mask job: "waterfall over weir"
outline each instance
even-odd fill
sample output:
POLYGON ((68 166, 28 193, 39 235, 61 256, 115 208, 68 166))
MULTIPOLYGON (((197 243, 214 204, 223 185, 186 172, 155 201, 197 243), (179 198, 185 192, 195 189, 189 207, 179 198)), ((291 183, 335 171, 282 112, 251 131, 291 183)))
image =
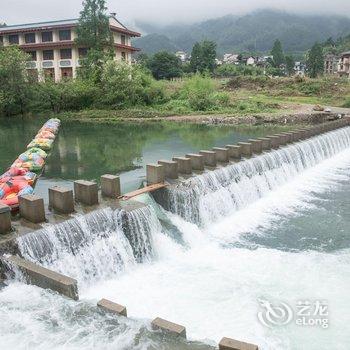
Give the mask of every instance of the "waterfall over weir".
POLYGON ((56 225, 52 225, 19 238, 18 243, 21 254, 26 258, 43 266, 77 279, 80 284, 88 284, 92 281, 108 278, 134 264, 150 260, 155 255, 152 236, 155 232, 159 231, 159 222, 152 208, 145 206, 131 211, 108 208, 89 213, 56 225))
POLYGON ((170 187, 155 195, 156 200, 166 209, 181 216, 186 220, 201 225, 206 225, 228 215, 233 212, 243 208, 260 198, 270 191, 284 184, 303 171, 314 166, 344 150, 350 146, 350 126, 342 129, 328 133, 300 142, 233 164, 200 175, 189 179, 175 186, 170 187))

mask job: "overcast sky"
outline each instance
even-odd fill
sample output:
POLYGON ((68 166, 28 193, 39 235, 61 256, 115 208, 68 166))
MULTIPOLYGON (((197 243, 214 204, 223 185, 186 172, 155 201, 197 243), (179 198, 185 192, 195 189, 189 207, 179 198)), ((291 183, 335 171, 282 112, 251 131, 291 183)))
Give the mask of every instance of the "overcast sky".
MULTIPOLYGON (((301 13, 317 13, 330 14, 330 13, 350 16, 350 0, 231 0, 122 0, 108 0, 107 4, 110 12, 116 12, 119 19, 127 24, 132 25, 138 20, 147 21, 153 23, 164 24, 178 22, 192 22, 229 14, 240 14, 248 12, 255 9, 268 8, 273 8, 301 13)), ((9 24, 25 23, 57 19, 72 18, 78 17, 81 6, 82 0, 0 0, 0 21, 9 24)))

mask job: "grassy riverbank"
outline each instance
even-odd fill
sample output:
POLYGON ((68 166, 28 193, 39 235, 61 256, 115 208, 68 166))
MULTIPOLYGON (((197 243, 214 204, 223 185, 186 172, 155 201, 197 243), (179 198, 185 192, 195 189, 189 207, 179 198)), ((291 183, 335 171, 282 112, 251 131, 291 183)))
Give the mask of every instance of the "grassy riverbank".
POLYGON ((246 121, 251 116, 275 119, 283 118, 287 115, 311 114, 315 105, 338 107, 350 107, 350 81, 345 79, 331 78, 311 79, 287 78, 249 77, 239 77, 228 79, 197 78, 176 81, 165 81, 159 82, 159 87, 164 95, 163 103, 124 108, 93 108, 61 112, 51 114, 63 119, 97 122, 101 121, 134 120, 138 119, 143 120, 171 119, 178 118, 182 120, 189 119, 193 122, 196 118, 201 119, 207 116, 225 118, 239 117, 246 121))

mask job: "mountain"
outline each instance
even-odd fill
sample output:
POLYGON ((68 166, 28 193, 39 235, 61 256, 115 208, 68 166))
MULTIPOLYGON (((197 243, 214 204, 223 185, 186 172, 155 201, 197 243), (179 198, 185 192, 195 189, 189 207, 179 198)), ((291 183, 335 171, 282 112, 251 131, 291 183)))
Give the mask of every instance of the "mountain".
POLYGON ((350 34, 350 17, 331 15, 299 15, 273 10, 260 10, 241 16, 230 15, 190 25, 171 25, 162 27, 148 23, 138 23, 137 26, 145 33, 149 33, 140 38, 134 40, 134 45, 141 48, 144 52, 152 54, 160 48, 173 52, 180 50, 190 52, 195 42, 206 39, 215 41, 218 46, 218 53, 222 54, 226 52, 269 52, 275 39, 280 39, 286 52, 291 53, 301 53, 309 49, 315 41, 323 42, 330 37, 336 38, 350 34))

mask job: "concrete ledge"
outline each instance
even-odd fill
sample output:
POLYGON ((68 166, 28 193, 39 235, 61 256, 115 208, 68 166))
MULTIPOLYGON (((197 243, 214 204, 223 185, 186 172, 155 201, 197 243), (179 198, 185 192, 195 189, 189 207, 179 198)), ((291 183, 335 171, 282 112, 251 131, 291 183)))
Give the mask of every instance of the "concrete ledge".
POLYGON ((146 169, 147 184, 151 185, 152 184, 163 183, 165 180, 165 175, 164 168, 162 165, 158 164, 147 164, 146 169))
POLYGON ((262 152, 262 140, 256 139, 251 139, 247 141, 252 144, 252 152, 256 154, 258 154, 262 152))
POLYGON ((104 174, 106 175, 101 176, 101 191, 103 196, 110 198, 116 198, 120 196, 121 194, 120 177, 115 175, 108 174, 104 174))
POLYGON ((251 143, 243 142, 239 142, 238 144, 241 148, 241 155, 247 157, 253 156, 252 155, 252 145, 251 143))
POLYGON ((258 350, 258 346, 256 345, 247 343, 224 337, 225 338, 222 338, 219 344, 219 350, 258 350))
POLYGON ((271 148, 275 149, 279 148, 280 144, 280 137, 275 135, 271 135, 273 136, 266 136, 266 138, 270 139, 271 148))
POLYGON ((98 204, 98 188, 96 183, 94 182, 83 180, 76 180, 78 181, 74 181, 74 188, 75 200, 82 203, 83 204, 91 206, 94 205, 98 204))
POLYGON ((0 234, 5 234, 11 231, 11 210, 9 206, 0 203, 0 234))
POLYGON ((25 219, 31 222, 36 224, 40 223, 45 222, 46 218, 45 217, 45 213, 44 202, 43 198, 39 197, 35 195, 25 195, 19 197, 19 207, 20 215, 25 219))
POLYGON ((228 149, 229 157, 234 159, 237 160, 241 159, 241 146, 237 145, 226 145, 225 147, 228 149))
POLYGON ((216 160, 219 162, 225 163, 229 162, 229 150, 226 148, 214 147, 213 150, 216 154, 216 160))
POLYGON ((38 265, 26 260, 16 256, 11 255, 9 256, 3 256, 1 259, 6 263, 13 266, 18 268, 24 275, 28 283, 32 284, 45 289, 50 289, 75 300, 78 300, 78 294, 77 281, 71 278, 38 265))
POLYGON ((173 161, 176 161, 178 165, 178 172, 182 174, 192 174, 192 167, 191 160, 190 158, 182 157, 173 157, 173 161))
POLYGON ((60 213, 67 214, 74 212, 74 200, 73 191, 69 189, 61 187, 55 186, 56 187, 49 188, 49 207, 60 213))
POLYGON ((198 154, 194 154, 190 153, 192 154, 186 154, 186 158, 190 158, 191 159, 192 169, 194 170, 203 171, 204 169, 204 159, 203 155, 198 154))
POLYGON ((287 136, 283 134, 277 134, 273 136, 277 136, 281 139, 279 141, 280 145, 286 145, 287 143, 287 136))
POLYGON ((204 160, 204 164, 207 166, 212 167, 216 167, 217 164, 216 153, 213 151, 202 150, 198 153, 203 156, 204 160))
POLYGON ((96 305, 105 311, 115 314, 119 314, 118 315, 127 317, 127 311, 126 307, 113 302, 106 299, 101 299, 96 305))
POLYGON ((262 141, 262 150, 267 150, 271 149, 271 140, 269 138, 265 138, 261 137, 262 138, 257 138, 262 141))
POLYGON ((184 326, 176 324, 160 318, 157 318, 152 321, 151 326, 152 324, 152 329, 156 330, 161 329, 161 330, 176 336, 180 336, 181 337, 186 338, 186 329, 184 326))
POLYGON ((173 179, 177 179, 178 177, 178 164, 176 161, 160 160, 157 162, 164 167, 164 172, 165 178, 173 179))

